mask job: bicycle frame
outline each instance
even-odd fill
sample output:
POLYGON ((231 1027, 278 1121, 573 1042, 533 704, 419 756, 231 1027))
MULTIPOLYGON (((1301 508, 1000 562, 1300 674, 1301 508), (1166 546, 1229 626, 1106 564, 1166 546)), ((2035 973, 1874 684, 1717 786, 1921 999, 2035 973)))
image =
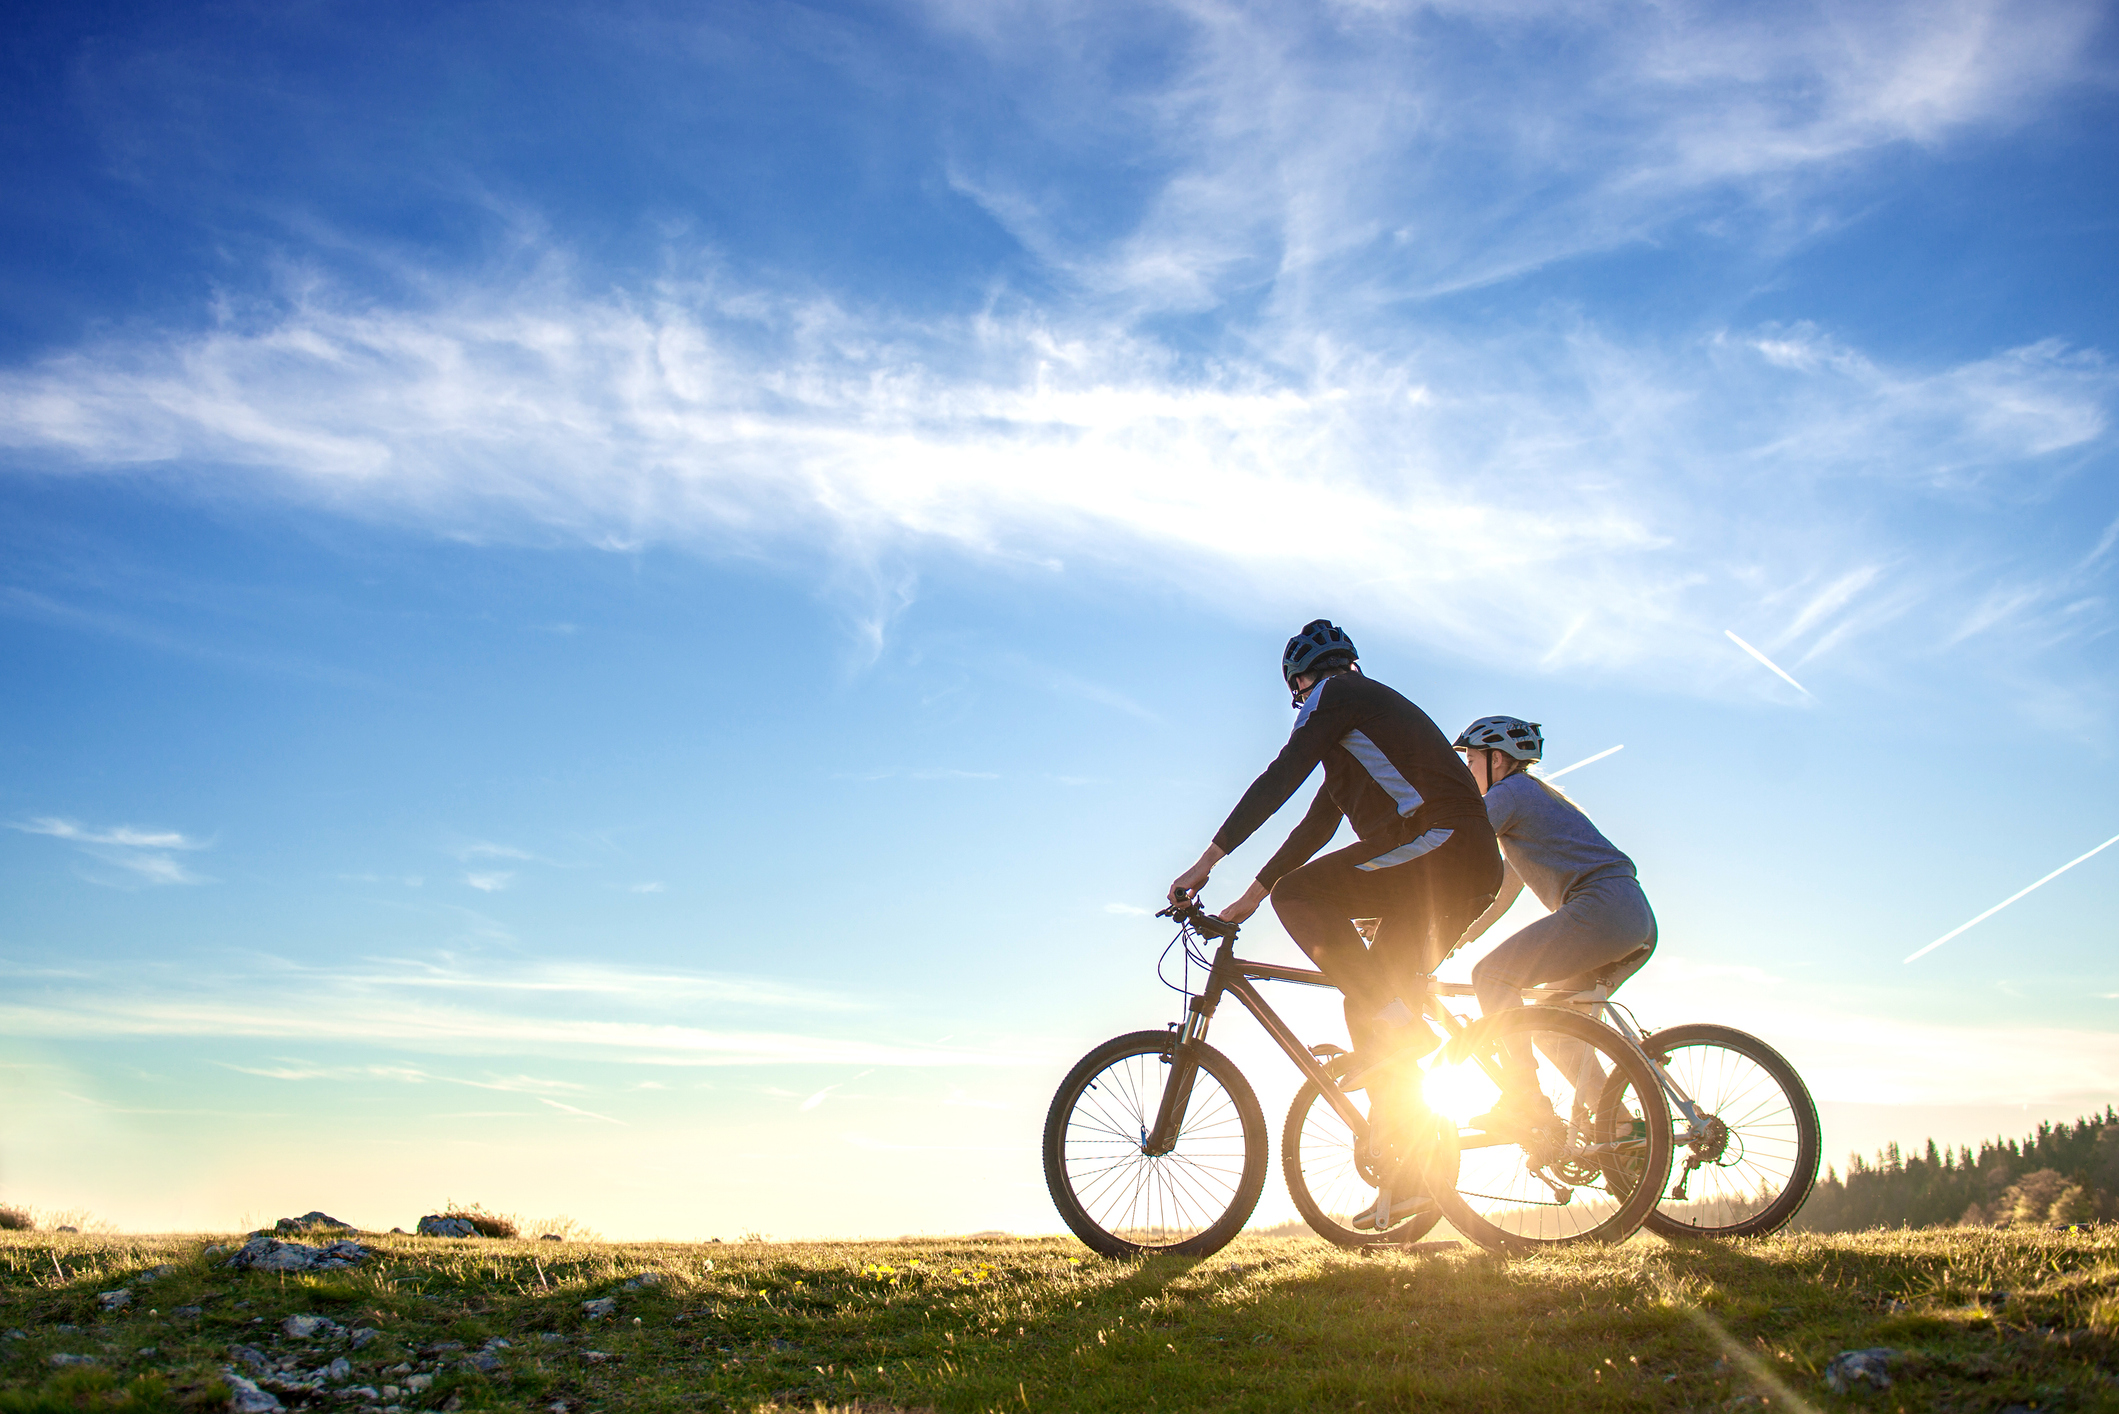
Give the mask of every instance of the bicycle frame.
MULTIPOLYGON (((1313 1054, 1251 984, 1255 981, 1281 981, 1328 988, 1335 986, 1323 972, 1237 958, 1232 937, 1221 939, 1202 989, 1190 999, 1172 1059, 1173 1083, 1165 1087, 1154 1124, 1143 1136, 1143 1151, 1154 1156, 1171 1152, 1188 1107, 1197 1064, 1194 1059, 1224 994, 1233 995, 1310 1081, 1359 1142, 1368 1140, 1368 1121, 1339 1088, 1313 1054)), ((1702 1130, 1702 1113, 1643 1044, 1642 1033, 1610 1002, 1608 989, 1600 986, 1583 992, 1539 987, 1523 991, 1527 1003, 1564 1006, 1586 1013, 1623 1037, 1648 1063, 1674 1109, 1686 1118, 1689 1138, 1702 1130)), ((1475 989, 1465 984, 1441 983, 1429 977, 1423 1011, 1452 1041, 1470 1028, 1439 1002, 1441 997, 1472 997, 1475 989)), ((1500 1074, 1486 1057, 1476 1059, 1498 1083, 1500 1074)), ((1483 1147, 1480 1140, 1466 1139, 1464 1147, 1483 1147)))
POLYGON ((1190 1098, 1191 1078, 1196 1072, 1196 1055, 1224 993, 1234 995, 1304 1075, 1315 1084, 1332 1108, 1362 1142, 1369 1136, 1366 1116, 1348 1100, 1311 1052, 1251 984, 1256 980, 1270 980, 1330 988, 1335 985, 1320 971, 1236 958, 1231 937, 1220 941, 1204 987, 1190 999, 1172 1063, 1180 1068, 1164 1091, 1154 1125, 1143 1138, 1143 1151, 1155 1156, 1172 1150, 1190 1098))

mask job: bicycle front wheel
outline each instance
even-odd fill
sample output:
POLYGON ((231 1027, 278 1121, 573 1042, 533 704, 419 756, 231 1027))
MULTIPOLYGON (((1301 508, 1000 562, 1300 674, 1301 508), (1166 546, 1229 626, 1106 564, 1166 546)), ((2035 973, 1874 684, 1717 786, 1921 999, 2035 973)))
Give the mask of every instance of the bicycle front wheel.
POLYGON ((1662 1030, 1645 1039, 1644 1047, 1700 1112, 1696 1123, 1674 1114, 1673 1182, 1645 1223, 1661 1236, 1744 1237, 1767 1235, 1781 1228, 1805 1202, 1817 1177, 1821 1150, 1819 1120, 1810 1093, 1790 1064, 1764 1041, 1732 1028, 1709 1024, 1686 1024, 1662 1030))
MULTIPOLYGON (((1290 1195, 1305 1221, 1321 1236, 1338 1245, 1351 1248, 1417 1242, 1440 1221, 1440 1209, 1433 1203, 1381 1231, 1353 1224, 1375 1209, 1380 1179, 1365 1144, 1329 1104, 1314 1081, 1306 1081, 1293 1102, 1284 1125, 1282 1149, 1283 1168, 1290 1195)), ((1414 1165, 1407 1163, 1402 1170, 1412 1178, 1414 1165)))
MULTIPOLYGON (((1654 1208, 1671 1163, 1672 1142, 1667 1108, 1651 1065, 1627 1039, 1584 1015, 1547 1006, 1529 1006, 1500 1013, 1479 1023, 1460 1046, 1453 1044, 1430 1066, 1425 1088, 1429 1103, 1457 1128, 1456 1183, 1433 1171, 1429 1178, 1444 1215, 1461 1234, 1492 1250, 1519 1250, 1580 1241, 1619 1241, 1639 1228, 1654 1208), (1528 1124, 1494 1118, 1492 1130, 1475 1126, 1499 1105, 1503 1056, 1510 1053, 1534 1059, 1538 1085, 1552 1111, 1528 1124)), ((1437 1147, 1436 1162, 1449 1162, 1447 1146, 1437 1147)))
POLYGON ((1174 1147, 1161 1155, 1146 1152, 1146 1139, 1157 1118, 1165 1087, 1178 1080, 1174 1034, 1146 1030, 1112 1039, 1085 1056, 1065 1078, 1048 1111, 1043 1141, 1047 1186, 1064 1222, 1090 1248, 1108 1257, 1150 1253, 1209 1255, 1227 1244, 1246 1223, 1262 1191, 1268 1160, 1265 1120, 1252 1088, 1226 1055, 1198 1044, 1190 1091, 1174 1147))

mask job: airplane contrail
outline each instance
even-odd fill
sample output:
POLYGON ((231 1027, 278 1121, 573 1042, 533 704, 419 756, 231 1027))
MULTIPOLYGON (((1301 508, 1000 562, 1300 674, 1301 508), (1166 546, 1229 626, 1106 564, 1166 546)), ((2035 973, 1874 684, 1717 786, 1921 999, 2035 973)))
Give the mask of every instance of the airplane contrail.
POLYGON ((1745 652, 1805 695, 1815 700, 1814 696, 1790 675, 1761 652, 1731 630, 1725 629, 1725 635, 1745 652))
POLYGON ((1624 749, 1623 743, 1609 748, 1559 770, 1539 773, 1541 779, 1552 780, 1610 756, 1624 749))
POLYGON ((1980 923, 2036 889, 2114 844, 2119 842, 2119 834, 2054 870, 2040 879, 1905 958, 1904 963, 1910 963, 1980 923))

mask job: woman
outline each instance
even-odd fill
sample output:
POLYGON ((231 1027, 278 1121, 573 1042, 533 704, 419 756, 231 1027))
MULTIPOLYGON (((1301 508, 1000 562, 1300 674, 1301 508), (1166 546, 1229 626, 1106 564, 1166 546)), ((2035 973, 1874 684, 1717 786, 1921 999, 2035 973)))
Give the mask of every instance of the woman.
MULTIPOLYGON (((1514 903, 1526 883, 1550 913, 1504 940, 1473 968, 1472 981, 1484 1015, 1522 1005, 1522 989, 1547 984, 1579 990, 1602 984, 1615 987, 1646 963, 1656 944, 1658 927, 1632 864, 1559 789, 1529 773, 1528 766, 1543 757, 1540 725, 1504 715, 1474 721, 1455 741, 1479 787, 1505 861, 1503 883, 1493 903, 1466 931, 1460 947, 1483 935, 1514 903)), ((1505 1055, 1504 1099, 1494 1116, 1530 1120, 1551 1112, 1536 1083, 1534 1057, 1505 1055)))

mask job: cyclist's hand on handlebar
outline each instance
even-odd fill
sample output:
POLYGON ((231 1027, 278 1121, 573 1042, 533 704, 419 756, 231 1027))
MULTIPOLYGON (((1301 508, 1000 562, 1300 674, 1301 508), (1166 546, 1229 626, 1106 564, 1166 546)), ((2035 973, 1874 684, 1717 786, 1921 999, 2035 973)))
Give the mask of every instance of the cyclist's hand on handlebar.
POLYGON ((1211 865, 1197 864, 1173 881, 1168 894, 1168 899, 1173 905, 1188 902, 1196 902, 1200 889, 1207 883, 1211 870, 1211 865))
POLYGON ((1254 914, 1266 897, 1268 892, 1264 886, 1254 879, 1244 893, 1237 899, 1217 910, 1218 916, 1231 923, 1241 924, 1254 914))

